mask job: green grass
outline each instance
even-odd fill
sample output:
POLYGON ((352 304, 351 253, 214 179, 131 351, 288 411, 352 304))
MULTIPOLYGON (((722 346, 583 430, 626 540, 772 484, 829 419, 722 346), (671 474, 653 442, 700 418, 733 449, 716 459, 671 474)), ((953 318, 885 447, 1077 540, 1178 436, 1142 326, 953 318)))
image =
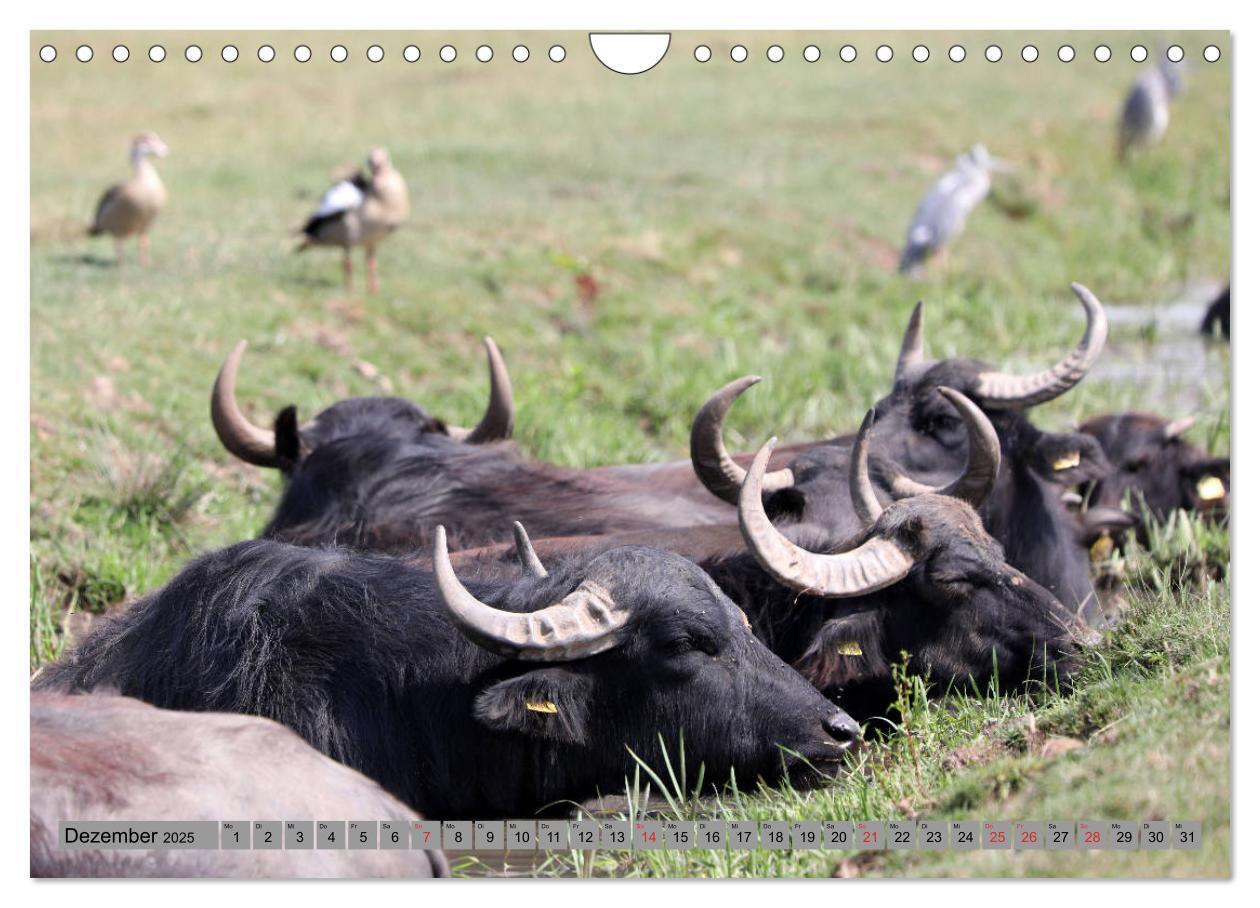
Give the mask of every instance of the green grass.
MULTIPOLYGON (((859 35, 859 62, 840 64, 835 35, 810 35, 827 53, 812 67, 798 58, 804 35, 705 35, 716 60, 695 65, 686 50, 702 38, 678 33, 669 59, 641 78, 619 78, 587 58, 585 36, 568 36, 569 60, 550 65, 536 35, 491 35, 495 63, 475 64, 466 36, 423 36, 422 63, 403 65, 397 35, 353 35, 347 65, 328 62, 326 35, 265 36, 279 56, 265 67, 252 56, 263 35, 199 36, 207 58, 194 67, 181 59, 189 35, 153 35, 170 52, 165 64, 149 64, 132 35, 92 34, 98 61, 85 67, 71 58, 83 35, 31 36, 62 49, 57 64, 32 63, 31 274, 31 670, 57 655, 84 615, 108 611, 161 584, 192 555, 257 533, 278 493, 277 477, 233 461, 213 438, 206 401, 216 369, 237 338, 250 340, 238 394, 259 423, 292 402, 308 417, 342 396, 390 392, 408 396, 452 423, 473 424, 486 400, 479 336, 493 333, 511 365, 518 401, 517 438, 532 455, 570 466, 682 458, 693 411, 716 386, 749 371, 768 377, 731 414, 728 442, 748 449, 772 434, 794 441, 850 428, 884 391, 912 302, 927 299, 929 353, 979 356, 1016 369, 1044 366, 1078 338, 1082 321, 1067 284, 1079 279, 1111 306, 1173 301, 1192 283, 1225 279, 1230 254, 1229 40, 1224 63, 1193 68, 1165 141, 1122 170, 1114 160, 1113 116, 1137 68, 1120 52, 1108 66, 1087 62, 1088 34, 1041 35, 1041 63, 1020 63, 1012 35, 859 35), (294 232, 340 162, 362 159, 373 144, 385 144, 412 187, 413 220, 381 249, 382 294, 344 293, 335 254, 291 254, 294 232), (945 260, 909 282, 891 269, 918 196, 954 156, 977 141, 1016 164, 945 260), (152 270, 102 264, 112 250, 81 235, 100 190, 124 175, 127 138, 153 128, 173 149, 159 166, 172 197, 154 232, 152 270), (984 64, 977 49, 994 40, 1008 48, 1002 64, 984 64), (958 39, 972 49, 965 65, 947 64, 943 49, 958 39), (920 39, 935 50, 930 64, 909 64, 909 48, 920 39), (219 63, 215 47, 230 40, 243 50, 238 64, 219 63), (289 50, 302 39, 317 49, 312 63, 295 64, 289 50), (435 51, 448 39, 462 51, 457 64, 438 64, 435 51), (872 48, 887 39, 898 53, 892 65, 875 64, 872 48), (535 51, 529 64, 512 64, 506 51, 519 40, 535 51), (367 65, 361 53, 373 41, 387 49, 387 63, 367 65), (1049 50, 1068 40, 1079 62, 1062 66, 1049 50), (115 65, 105 50, 126 39, 133 60, 115 65), (750 46, 747 64, 723 63, 734 42, 750 46), (764 61, 771 39, 790 51, 781 65, 764 61), (584 299, 577 278, 591 277, 599 293, 584 299)), ((1058 863, 1050 856, 916 856, 864 866, 871 873, 1228 873, 1228 588, 1215 580, 1228 560, 1228 535, 1194 526, 1171 527, 1151 555, 1129 566, 1131 614, 1101 650, 1090 682, 1070 698, 1033 703, 982 698, 912 710, 913 738, 895 737, 869 754, 860 778, 816 794, 746 793, 724 808, 753 817, 890 816, 897 805, 959 816, 1201 816, 1209 842, 1201 852, 1058 863), (1081 736, 1087 745, 1053 761, 1015 740, 1031 714, 1040 732, 1081 736), (961 767, 948 754, 976 746, 986 758, 961 767)), ((1098 377, 1036 412, 1040 426, 1061 429, 1088 415, 1127 407, 1201 416, 1193 437, 1221 454, 1229 449, 1228 348, 1139 324, 1116 325, 1098 377), (1197 367, 1174 369, 1188 343, 1197 367)), ((830 873, 830 857, 759 854, 672 865, 670 856, 635 859, 628 873, 830 873)), ((1193 56, 1207 38, 1179 36, 1193 56)))

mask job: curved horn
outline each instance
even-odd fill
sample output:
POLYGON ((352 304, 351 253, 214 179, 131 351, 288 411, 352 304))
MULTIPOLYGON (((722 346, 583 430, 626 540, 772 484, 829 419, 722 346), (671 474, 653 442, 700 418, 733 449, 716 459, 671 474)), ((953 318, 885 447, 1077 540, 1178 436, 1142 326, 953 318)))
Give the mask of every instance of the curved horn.
POLYGON ((1075 349, 1057 364, 1039 373, 1026 376, 1019 376, 1001 372, 987 372, 979 374, 976 396, 982 405, 998 409, 1007 409, 1028 407, 1054 399, 1069 390, 1082 380, 1102 353, 1108 333, 1108 322, 1101 304, 1089 289, 1078 283, 1073 283, 1071 287, 1085 309, 1087 324, 1084 334, 1075 349))
POLYGON ((1162 430, 1162 434, 1164 441, 1171 441, 1177 439, 1188 431, 1194 426, 1196 421, 1195 417, 1190 416, 1167 423, 1162 430))
POLYGON ((904 334, 901 349, 895 369, 893 384, 895 389, 901 384, 907 371, 911 368, 920 364, 924 358, 923 315, 924 304, 921 300, 916 303, 904 334))
POLYGON ((211 420, 221 442, 228 451, 243 461, 262 467, 276 467, 280 464, 276 451, 276 432, 253 425, 244 415, 237 404, 235 396, 236 374, 247 343, 241 339, 228 356, 215 379, 211 400, 211 420))
POLYGON ((783 584, 795 589, 828 598, 852 597, 882 589, 905 577, 914 566, 914 559, 894 542, 875 535, 849 552, 823 555, 809 552, 797 546, 780 533, 767 516, 762 501, 761 482, 776 439, 772 438, 759 450, 750 467, 740 495, 739 522, 746 544, 763 568, 783 584))
POLYGON ((508 370, 494 340, 487 336, 484 340, 490 376, 490 396, 485 413, 475 428, 469 429, 448 425, 448 434, 452 437, 470 444, 509 439, 512 434, 514 419, 514 406, 512 389, 508 370))
POLYGON ((519 613, 499 610, 476 599, 460 582, 453 571, 447 550, 445 529, 439 525, 435 533, 433 562, 436 585, 448 617, 459 630, 476 644, 494 653, 526 661, 568 661, 596 654, 616 646, 620 641, 620 632, 630 616, 603 586, 588 580, 557 603, 533 612, 519 613))
POLYGON ((524 527, 520 522, 516 520, 513 524, 513 531, 518 558, 522 566, 527 573, 536 578, 547 578, 548 573, 538 557, 524 527))
POLYGON ((1001 463, 1000 443, 993 425, 980 408, 962 393, 947 387, 936 387, 938 391, 953 405, 966 426, 968 437, 968 460, 963 473, 955 480, 943 486, 935 487, 917 482, 886 464, 884 468, 888 474, 890 491, 895 500, 922 494, 935 494, 962 499, 976 508, 981 508, 998 479, 1001 463))
MULTIPOLYGON (((738 504, 742 485, 747 474, 728 453, 722 437, 722 429, 725 417, 736 398, 749 388, 762 380, 760 376, 750 375, 731 381, 713 394, 698 411, 693 421, 690 442, 691 461, 696 475, 705 487, 717 497, 731 504, 738 504)), ((772 492, 791 487, 794 482, 792 471, 786 468, 774 472, 765 477, 763 491, 772 492)))
POLYGON ((868 409, 853 445, 850 463, 849 484, 851 500, 857 515, 863 527, 873 525, 883 511, 883 507, 879 502, 869 476, 869 432, 874 420, 874 411, 868 409))

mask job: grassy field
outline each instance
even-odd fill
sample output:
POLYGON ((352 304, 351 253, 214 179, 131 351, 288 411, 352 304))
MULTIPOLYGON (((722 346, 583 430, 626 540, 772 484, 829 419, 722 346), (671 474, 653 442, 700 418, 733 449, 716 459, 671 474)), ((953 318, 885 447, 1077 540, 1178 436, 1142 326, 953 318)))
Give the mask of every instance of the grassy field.
MULTIPOLYGON (((327 35, 36 35, 32 36, 31 300, 31 669, 56 656, 81 623, 161 584, 193 554, 256 534, 278 494, 278 477, 233 461, 214 439, 206 403, 215 371, 236 339, 250 340, 238 393, 258 423, 292 402, 307 416, 349 394, 400 393, 455 423, 475 423, 487 392, 479 336, 492 333, 513 369, 519 443, 536 457, 574 466, 681 458, 692 413, 714 387, 749 371, 768 378, 732 412, 727 442, 750 448, 771 434, 799 440, 850 428, 886 389, 905 320, 916 298, 927 300, 929 353, 979 356, 1016 369, 1045 365, 1076 341, 1083 323, 1067 283, 1081 280, 1111 307, 1166 305, 1228 277, 1230 246, 1230 44, 1221 33, 1222 63, 1192 67, 1166 140, 1124 169, 1115 164, 1114 117, 1137 68, 1126 50, 1171 36, 1038 34, 1039 63, 1018 60, 1026 35, 845 35, 861 52, 854 64, 838 61, 839 35, 676 35, 669 59, 639 78, 618 77, 591 59, 584 35, 565 35, 566 62, 549 63, 542 36, 491 34, 494 62, 478 64, 467 36, 339 35, 352 60, 330 63, 327 35), (411 185, 413 219, 381 248, 381 294, 345 293, 335 253, 292 254, 294 233, 338 166, 381 144, 411 185), (949 255, 912 281, 892 269, 911 213, 930 181, 977 140, 1016 164, 949 255), (153 268, 113 267, 109 244, 82 235, 100 191, 126 174, 126 142, 139 129, 155 129, 173 150, 159 166, 172 197, 153 234, 153 268), (86 40, 97 49, 93 64, 75 63, 72 48, 86 40), (253 50, 266 39, 278 47, 275 63, 259 64, 253 50), (712 63, 695 64, 689 48, 702 40, 715 50, 712 63), (921 40, 934 50, 929 64, 911 63, 910 47, 921 40), (944 50, 956 40, 969 48, 965 64, 948 63, 944 50), (439 63, 436 51, 448 38, 461 52, 455 64, 439 63), (33 51, 46 42, 59 47, 57 63, 40 64, 33 51), (230 41, 242 49, 237 64, 220 62, 217 47, 230 41), (725 54, 734 42, 749 46, 750 60, 737 66, 725 54), (387 61, 369 65, 362 53, 374 41, 386 49, 387 61), (1111 41, 1113 62, 1094 63, 1092 46, 1111 41), (821 63, 800 61, 807 40, 824 48, 821 63), (129 41, 131 62, 113 63, 108 48, 129 41), (898 56, 878 65, 872 50, 886 39, 898 56), (305 66, 290 56, 299 40, 316 49, 305 66), (764 60, 771 39, 788 50, 780 65, 764 60), (181 49, 195 39, 207 56, 187 64, 181 49), (1060 43, 1076 45, 1075 64, 1053 59, 1060 43), (166 45, 166 63, 145 60, 148 43, 166 45), (983 62, 984 44, 1004 46, 1002 63, 983 62), (401 62, 402 44, 420 45, 421 63, 401 62), (528 64, 509 59, 516 42, 531 46, 528 64)), ((1220 876, 1229 873, 1229 552, 1226 532, 1175 524, 1159 550, 1128 565, 1132 611, 1093 658, 1088 682, 1071 696, 1031 702, 996 697, 911 709, 908 733, 870 751, 859 775, 823 793, 752 792, 723 805, 733 816, 794 818, 874 816, 1203 819, 1205 848, 1153 855, 913 855, 862 862, 821 855, 635 858, 619 873, 1220 876)), ((1218 453, 1229 451, 1228 348, 1146 316, 1116 324, 1098 377, 1036 412, 1039 425, 1057 430, 1093 414, 1129 407, 1201 418, 1192 436, 1218 453)), ((1196 59, 1208 37, 1187 33, 1178 39, 1196 59)))

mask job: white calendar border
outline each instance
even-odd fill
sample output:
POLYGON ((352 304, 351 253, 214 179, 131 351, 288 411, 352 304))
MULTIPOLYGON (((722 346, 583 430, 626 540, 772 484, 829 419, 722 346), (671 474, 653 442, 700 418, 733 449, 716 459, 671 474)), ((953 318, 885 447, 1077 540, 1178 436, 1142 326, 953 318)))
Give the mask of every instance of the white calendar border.
MULTIPOLYGON (((1226 64, 1234 67, 1233 160, 1260 160, 1255 117, 1238 99, 1260 111, 1260 30, 1254 29, 1255 9, 1221 0, 1147 0, 1136 13, 1132 4, 1094 0, 1057 0, 1017 5, 997 0, 944 4, 930 0, 903 0, 899 4, 778 0, 760 5, 743 0, 687 7, 674 0, 629 0, 619 9, 570 0, 428 4, 382 0, 367 10, 355 5, 268 3, 257 0, 220 0, 194 8, 165 0, 109 4, 72 0, 54 3, 10 4, 4 13, 5 122, 29 127, 29 28, 293 29, 308 28, 669 30, 674 29, 1039 29, 1234 28, 1234 49, 1226 64)), ((0 447, 0 497, 7 519, 0 521, 0 563, 6 580, 10 678, 0 689, 6 728, 17 731, 4 755, 6 779, 3 855, 8 880, 27 878, 28 699, 26 646, 29 616, 18 607, 28 584, 29 449, 11 444, 0 447)), ((12 319, 0 337, 0 387, 26 388, 28 393, 2 400, 1 420, 8 425, 29 425, 29 312, 19 301, 29 298, 29 141, 9 141, 5 148, 9 216, 1 225, 12 258, 6 317, 12 319)), ((229 890, 212 885, 112 881, 109 895, 130 904, 167 904, 177 898, 182 908, 209 908, 244 894, 271 900, 285 897, 288 885, 237 883, 229 890)), ((1019 898, 1021 906, 1061 905, 1064 898, 1099 895, 1113 899, 1121 893, 1115 884, 1079 882, 1070 886, 1013 886, 977 881, 951 885, 950 900, 1019 898)), ((1233 460, 1243 459, 1243 468, 1234 470, 1232 535, 1235 550, 1244 550, 1252 535, 1247 517, 1253 511, 1249 475, 1258 468, 1256 426, 1232 420, 1233 460)), ((1260 246, 1260 197, 1253 163, 1250 176, 1235 165, 1232 211, 1237 249, 1260 246)), ((461 898, 518 905, 574 897, 560 887, 598 884, 569 881, 496 881, 495 888, 461 893, 461 898)), ((102 883, 29 887, 24 894, 42 906, 107 904, 102 883)), ((344 905, 347 898, 416 898, 402 888, 317 887, 306 883, 301 890, 304 906, 344 905)), ((664 885, 677 897, 696 882, 655 882, 651 892, 636 886, 603 886, 598 896, 609 908, 660 896, 664 885)), ((847 893, 845 897, 878 897, 882 903, 922 905, 930 884, 907 882, 847 893)), ((1238 824, 1233 857, 1234 877, 1256 879, 1256 861, 1237 861, 1238 856, 1255 854, 1255 837, 1238 824)), ((724 886, 723 897, 737 903, 776 897, 783 882, 724 886)), ((1256 784, 1244 772, 1233 777, 1234 816, 1248 816, 1257 805, 1256 784)), ((1234 389, 1260 387, 1260 358, 1235 357, 1234 389)), ((1183 902, 1190 892, 1146 882, 1139 897, 1125 884, 1124 896, 1183 902)), ((1234 702, 1255 702, 1255 682, 1244 666, 1234 663, 1234 702)), ((1254 608, 1234 611, 1236 639, 1256 645, 1254 608)), ((1248 279, 1254 268, 1246 258, 1234 255, 1232 282, 1245 290, 1260 283, 1248 279)), ((1255 721, 1249 725, 1234 724, 1234 747, 1255 754, 1255 721)), ((1235 313, 1234 338, 1251 339, 1252 305, 1242 304, 1235 313)), ((1234 568, 1234 600, 1254 603, 1252 578, 1234 568)), ((1236 899, 1243 887, 1205 891, 1216 906, 1236 899)), ((817 898, 818 892, 795 887, 796 897, 817 898)), ((1232 755, 1231 767, 1251 762, 1232 755)), ((812 886, 846 884, 818 880, 812 886)))

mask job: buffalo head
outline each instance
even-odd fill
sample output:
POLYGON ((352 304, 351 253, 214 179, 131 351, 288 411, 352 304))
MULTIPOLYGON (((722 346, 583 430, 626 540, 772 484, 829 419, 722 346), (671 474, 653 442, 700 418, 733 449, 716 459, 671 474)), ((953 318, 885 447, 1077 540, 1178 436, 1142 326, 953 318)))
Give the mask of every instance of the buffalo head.
POLYGON ((1135 508, 1144 504, 1154 518, 1164 520, 1176 509, 1213 517, 1227 515, 1229 508, 1230 458, 1212 458, 1202 447, 1184 438, 1195 422, 1192 417, 1169 421, 1149 414, 1125 413, 1095 417, 1082 425, 1081 430, 1099 441, 1114 468, 1091 487, 1084 487, 1090 507, 1120 508, 1131 503, 1135 508))
MULTIPOLYGON (((1033 680, 1056 684, 1070 679, 1077 643, 1093 637, 1076 615, 1037 582, 1008 563, 1001 546, 986 531, 975 509, 962 499, 919 488, 915 482, 890 469, 895 499, 884 507, 867 473, 873 414, 867 414, 849 461, 851 499, 861 530, 838 545, 826 543, 828 534, 803 524, 790 528, 795 541, 775 526, 766 513, 761 486, 773 440, 752 460, 739 503, 740 525, 750 551, 773 578, 800 594, 782 616, 766 616, 781 642, 775 647, 823 692, 860 716, 884 711, 892 700, 892 666, 908 657, 910 670, 929 679, 938 691, 954 686, 987 686, 991 678, 1003 689, 1014 689, 1033 680), (822 553, 809 549, 823 543, 822 553)), ((989 453, 972 454, 996 474, 996 437, 984 441, 989 453)), ((979 473, 971 474, 971 488, 980 490, 979 473)), ((969 482, 964 473, 952 491, 969 482)))

